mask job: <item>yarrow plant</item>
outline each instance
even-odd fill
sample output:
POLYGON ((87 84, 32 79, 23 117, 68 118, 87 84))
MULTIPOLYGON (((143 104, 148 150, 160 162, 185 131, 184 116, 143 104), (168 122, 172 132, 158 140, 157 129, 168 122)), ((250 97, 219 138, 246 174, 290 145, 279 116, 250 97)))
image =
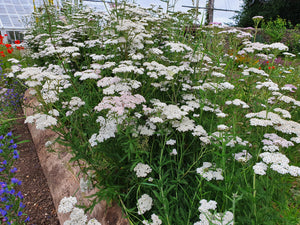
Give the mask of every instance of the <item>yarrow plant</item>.
MULTIPOLYGON (((298 69, 293 67, 291 74, 282 74, 286 65, 274 65, 275 58, 288 50, 282 43, 265 44, 250 41, 252 34, 235 29, 222 30, 203 26, 192 35, 185 28, 192 25, 194 17, 188 14, 166 14, 154 6, 146 9, 134 5, 117 2, 107 13, 96 12, 86 7, 75 7, 67 3, 61 8, 47 5, 39 11, 38 22, 34 19, 25 37, 28 53, 20 70, 13 70, 11 76, 23 80, 40 103, 35 109, 36 113, 25 120, 29 123, 35 123, 38 129, 50 128, 60 135, 58 142, 68 146, 73 156, 72 161, 76 162, 97 192, 92 199, 94 205, 102 200, 115 200, 123 207, 124 213, 132 224, 233 224, 292 223, 297 217, 297 211, 286 212, 291 184, 288 180, 297 175, 299 161, 295 156, 300 139, 299 126, 299 82, 298 69), (287 147, 264 144, 271 133, 276 133, 287 147), (237 61, 238 55, 250 58, 247 62, 237 61), (269 61, 270 70, 260 62, 261 58, 269 61), (203 210, 208 198, 214 206, 203 210), (239 202, 229 199, 235 193, 240 196, 239 202), (293 92, 286 88, 286 84, 296 85, 293 92), (278 207, 291 216, 282 217, 278 207), (220 210, 216 211, 216 204, 220 210)), ((65 207, 61 212, 73 210, 70 216, 71 221, 86 223, 87 219, 81 210, 73 208, 74 204, 61 202, 65 207)))
POLYGON ((63 200, 62 198, 58 207, 58 213, 64 213, 62 214, 70 213, 70 220, 66 220, 64 223, 64 225, 100 225, 102 224, 95 219, 94 218, 87 221, 87 215, 85 215, 84 210, 80 208, 76 207, 77 200, 76 197, 75 197, 69 196, 71 197, 64 197, 63 200))

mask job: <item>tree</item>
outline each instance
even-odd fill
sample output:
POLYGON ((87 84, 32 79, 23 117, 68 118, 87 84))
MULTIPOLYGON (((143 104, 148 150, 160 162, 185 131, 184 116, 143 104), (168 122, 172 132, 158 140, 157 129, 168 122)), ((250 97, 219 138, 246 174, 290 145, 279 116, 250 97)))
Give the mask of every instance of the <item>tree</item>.
POLYGON ((292 25, 300 24, 300 0, 244 0, 244 4, 242 7, 242 11, 234 18, 236 21, 238 26, 245 27, 253 26, 252 16, 263 16, 267 21, 270 20, 275 19, 279 16, 284 19, 291 22, 292 25))

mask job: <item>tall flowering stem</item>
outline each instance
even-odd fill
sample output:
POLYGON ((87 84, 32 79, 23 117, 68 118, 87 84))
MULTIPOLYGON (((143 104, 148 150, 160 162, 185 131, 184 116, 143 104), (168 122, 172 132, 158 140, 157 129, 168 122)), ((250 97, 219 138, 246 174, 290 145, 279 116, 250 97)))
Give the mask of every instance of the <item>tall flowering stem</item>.
POLYGON ((254 16, 253 18, 252 16, 252 20, 254 21, 255 34, 253 40, 254 43, 256 40, 256 36, 258 31, 258 27, 259 23, 263 20, 263 16, 254 16))

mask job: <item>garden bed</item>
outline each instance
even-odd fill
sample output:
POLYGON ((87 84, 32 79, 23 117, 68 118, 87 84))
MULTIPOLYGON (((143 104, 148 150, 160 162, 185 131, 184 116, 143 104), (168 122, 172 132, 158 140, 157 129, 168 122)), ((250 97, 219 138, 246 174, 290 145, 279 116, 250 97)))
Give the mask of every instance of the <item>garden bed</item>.
MULTIPOLYGON (((291 54, 283 43, 256 43, 258 22, 263 18, 255 17, 255 35, 239 30, 202 29, 194 36, 183 30, 194 22, 189 15, 166 15, 158 9, 143 9, 133 5, 124 4, 112 8, 109 14, 94 12, 90 9, 65 5, 61 9, 46 5, 32 22, 32 27, 25 36, 29 54, 20 61, 11 59, 7 64, 9 81, 12 85, 16 80, 30 88, 26 93, 25 113, 33 141, 53 198, 60 222, 66 225, 101 224, 88 219, 95 218, 103 224, 123 224, 121 210, 105 204, 117 201, 131 224, 157 225, 242 224, 299 224, 299 206, 295 192, 296 177, 300 177, 299 156, 300 132, 299 115, 300 77, 295 54, 291 54), (92 207, 85 200, 92 193, 92 207), (94 208, 93 214, 88 217, 84 214, 90 212, 94 208)), ((7 130, 4 139, 11 158, 18 157, 10 134, 7 130)), ((11 183, 19 183, 14 178, 11 183)))
MULTIPOLYGON (((50 210, 55 213, 57 210, 61 199, 66 196, 76 196, 79 201, 79 204, 84 205, 88 205, 88 201, 85 197, 95 192, 91 191, 87 193, 82 193, 80 190, 80 180, 77 176, 79 168, 69 163, 71 156, 66 148, 66 147, 56 144, 51 148, 51 153, 45 145, 47 141, 55 139, 56 135, 52 130, 39 130, 33 125, 29 124, 28 126, 30 134, 27 130, 28 137, 33 141, 30 143, 26 143, 28 148, 33 146, 37 153, 41 166, 38 168, 40 173, 44 172, 46 179, 42 182, 45 186, 49 185, 49 189, 53 199, 54 206, 44 214, 48 216, 50 210)), ((128 225, 127 221, 122 216, 121 210, 116 204, 108 205, 104 200, 100 204, 96 205, 93 212, 90 216, 92 218, 96 218, 103 225, 128 225)), ((25 94, 25 105, 32 107, 24 107, 24 113, 26 117, 31 116, 34 112, 34 108, 39 104, 36 99, 31 97, 28 90, 25 94)), ((58 219, 62 225, 67 219, 68 221, 70 215, 59 213, 58 219)), ((33 175, 37 172, 33 170, 30 178, 25 174, 22 179, 32 180, 32 184, 39 180, 33 175)), ((19 124, 20 123, 24 123, 24 120, 20 120, 15 128, 19 128, 27 129, 27 125, 19 124)), ((36 199, 34 202, 34 206, 40 206, 41 199, 36 199)), ((53 204, 49 198, 48 201, 41 204, 41 206, 53 204)), ((28 215, 31 215, 30 199, 29 202, 28 215)), ((46 224, 54 224, 58 223, 48 221, 46 224)), ((24 171, 21 168, 20 171, 24 171)))

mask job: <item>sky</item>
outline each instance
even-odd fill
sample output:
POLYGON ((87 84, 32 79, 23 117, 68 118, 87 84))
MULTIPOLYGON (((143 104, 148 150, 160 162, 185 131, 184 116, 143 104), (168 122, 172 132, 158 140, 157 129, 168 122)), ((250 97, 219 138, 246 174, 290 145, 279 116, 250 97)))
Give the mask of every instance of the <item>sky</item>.
MULTIPOLYGON (((240 10, 240 8, 243 2, 243 0, 215 0, 215 8, 220 9, 240 10)), ((235 22, 229 18, 237 14, 233 12, 215 11, 214 12, 214 22, 225 23, 231 23, 235 22)), ((136 0, 136 2, 142 6, 148 7, 151 4, 161 5, 162 7, 166 8, 166 3, 164 3, 159 0, 136 0)), ((192 0, 178 0, 176 6, 175 10, 184 11, 184 12, 188 10, 188 8, 185 8, 181 6, 184 5, 192 6, 192 0)), ((199 6, 204 8, 206 4, 206 0, 200 0, 199 6)), ((201 10, 202 14, 200 15, 205 15, 205 14, 204 10, 201 10)))
MULTIPOLYGON (((215 8, 220 9, 240 10, 243 2, 243 0, 215 0, 215 8)), ((234 20, 230 19, 230 18, 237 14, 233 12, 218 11, 214 11, 214 22, 218 22, 224 24, 222 25, 229 23, 234 23, 234 20)), ((143 7, 150 7, 150 4, 160 5, 165 9, 167 4, 159 0, 135 0, 136 3, 141 5, 143 7)), ((175 9, 177 11, 181 11, 185 12, 189 9, 181 6, 184 5, 192 6, 192 0, 177 0, 177 3, 175 9)), ((200 2, 199 6, 201 7, 205 7, 206 1, 207 0, 200 0, 200 2)), ((201 14, 200 17, 205 14, 204 10, 200 10, 201 14)), ((89 4, 98 4, 99 6, 99 3, 90 3, 89 1, 89 4)), ((175 0, 169 0, 172 2, 175 0)))

